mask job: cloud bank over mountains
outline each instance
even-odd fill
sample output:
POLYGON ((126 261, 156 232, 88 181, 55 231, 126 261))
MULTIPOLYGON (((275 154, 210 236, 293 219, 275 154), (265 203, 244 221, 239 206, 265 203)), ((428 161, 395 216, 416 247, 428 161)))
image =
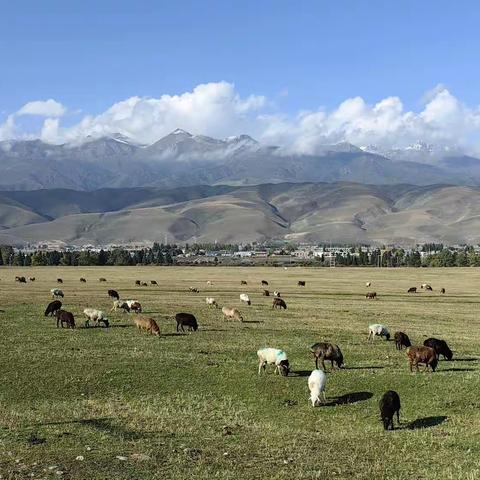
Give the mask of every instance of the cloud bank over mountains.
POLYGON ((266 144, 282 146, 287 151, 305 154, 318 154, 325 144, 348 142, 361 147, 373 145, 381 149, 404 148, 419 140, 446 148, 459 149, 472 154, 480 154, 480 106, 465 105, 444 86, 439 85, 425 95, 419 111, 406 110, 399 96, 388 97, 370 105, 361 97, 348 98, 332 110, 321 108, 302 111, 292 115, 280 112, 273 100, 261 95, 241 96, 233 84, 223 81, 198 85, 191 91, 175 95, 164 94, 158 98, 131 97, 116 103, 99 115, 84 114, 77 123, 71 125, 69 108, 54 99, 32 101, 22 106, 15 112, 7 112, 0 121, 0 140, 38 138, 51 144, 80 143, 88 137, 98 138, 119 133, 141 144, 151 144, 178 127, 197 134, 221 138, 232 135, 249 134, 266 144), (33 132, 23 130, 21 118, 34 116, 42 120, 40 130, 33 132))

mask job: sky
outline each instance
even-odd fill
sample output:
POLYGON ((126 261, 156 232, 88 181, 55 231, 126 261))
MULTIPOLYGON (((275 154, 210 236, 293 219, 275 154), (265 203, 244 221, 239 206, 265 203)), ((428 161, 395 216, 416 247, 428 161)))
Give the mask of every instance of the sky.
POLYGON ((416 0, 313 0, 295 1, 278 0, 126 1, 118 0, 0 1, 0 139, 39 137, 51 143, 80 140, 88 135, 97 136, 119 132, 147 144, 178 127, 216 137, 248 133, 266 142, 286 145, 311 153, 321 144, 346 140, 358 144, 406 145, 417 140, 479 149, 480 128, 479 51, 480 4, 476 1, 416 0))

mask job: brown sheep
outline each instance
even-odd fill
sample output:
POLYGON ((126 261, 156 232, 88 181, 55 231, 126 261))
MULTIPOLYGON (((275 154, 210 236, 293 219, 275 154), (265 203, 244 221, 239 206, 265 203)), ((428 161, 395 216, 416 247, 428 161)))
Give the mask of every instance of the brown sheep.
POLYGON ((321 361, 323 371, 326 371, 324 360, 331 360, 332 371, 334 368, 334 362, 336 363, 338 368, 343 368, 344 361, 343 360, 343 355, 338 345, 334 345, 330 343, 325 343, 321 342, 313 345, 310 349, 314 356, 316 369, 318 369, 318 361, 321 361))
POLYGON ((66 324, 67 328, 75 329, 75 323, 73 314, 70 312, 63 310, 60 309, 55 312, 55 316, 57 320, 56 326, 59 327, 59 324, 63 329, 64 327, 64 323, 66 324))
POLYGON ((273 301, 272 308, 288 309, 287 308, 286 302, 282 299, 278 297, 275 297, 273 301))
POLYGON ((135 318, 134 322, 136 326, 139 330, 144 330, 149 333, 153 335, 160 336, 160 330, 157 323, 156 322, 153 318, 147 317, 139 317, 135 318))
POLYGON ((411 346, 411 342, 408 336, 408 335, 403 332, 398 331, 394 333, 394 339, 396 347, 397 350, 401 350, 404 346, 407 348, 411 346))
POLYGON ((410 371, 413 372, 413 367, 415 367, 417 372, 419 371, 418 364, 421 363, 425 365, 424 371, 427 371, 428 367, 430 367, 434 373, 438 363, 437 355, 434 349, 429 347, 423 346, 416 346, 407 348, 407 355, 409 359, 410 365, 410 371))
POLYGON ((142 307, 140 303, 138 302, 133 302, 130 306, 130 310, 133 312, 138 313, 142 313, 142 307))
POLYGON ((377 293, 375 292, 368 292, 365 296, 366 299, 377 299, 377 293))

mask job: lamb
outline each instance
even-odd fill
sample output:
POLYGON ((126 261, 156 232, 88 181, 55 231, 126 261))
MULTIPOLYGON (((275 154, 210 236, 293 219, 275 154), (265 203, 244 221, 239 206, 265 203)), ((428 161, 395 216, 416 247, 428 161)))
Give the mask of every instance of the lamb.
POLYGON ((308 379, 308 385, 310 392, 310 398, 313 407, 319 405, 322 401, 325 402, 326 400, 325 390, 327 377, 324 371, 316 369, 312 371, 308 379), (322 399, 319 397, 322 395, 322 399))
POLYGON ((116 300, 113 302, 113 306, 111 310, 109 311, 114 312, 118 311, 117 310, 117 309, 121 309, 126 313, 130 312, 130 308, 127 302, 120 300, 116 300))
POLYGON ((282 299, 278 297, 275 297, 273 301, 272 308, 288 309, 287 308, 286 302, 282 299))
POLYGON ((213 297, 206 297, 206 305, 210 307, 213 307, 218 308, 218 305, 216 301, 213 297))
POLYGON ((56 298, 60 297, 63 298, 64 296, 64 295, 63 291, 57 288, 54 288, 50 290, 51 294, 52 294, 52 298, 56 298))
POLYGON ((240 300, 248 305, 251 305, 251 302, 249 296, 246 294, 240 294, 240 300))
POLYGON ((132 306, 132 305, 136 303, 139 303, 138 300, 126 300, 125 302, 128 306, 130 310, 132 306))
POLYGON ((44 316, 46 317, 50 315, 50 316, 54 316, 56 312, 56 311, 60 310, 62 306, 62 302, 58 300, 54 300, 48 304, 47 308, 46 308, 44 316))
POLYGON ((407 347, 407 355, 409 359, 410 367, 410 371, 413 372, 413 367, 415 366, 417 372, 419 371, 418 364, 421 363, 425 365, 424 371, 427 371, 428 367, 430 367, 434 373, 438 363, 437 355, 434 349, 426 346, 407 347))
POLYGON ((447 361, 451 361, 453 357, 453 353, 444 340, 433 338, 429 338, 424 341, 423 345, 434 349, 436 353, 438 359, 441 354, 447 361))
POLYGON ((430 290, 428 291, 433 291, 432 287, 428 284, 425 283, 421 285, 421 289, 430 290))
POLYGON ((121 298, 116 290, 109 289, 108 292, 107 292, 109 297, 114 299, 118 300, 121 298))
POLYGON ((97 325, 98 327, 99 321, 103 323, 105 327, 109 328, 109 321, 107 317, 105 315, 103 311, 91 308, 86 308, 83 312, 86 317, 85 326, 85 327, 89 327, 89 325, 90 321, 94 322, 96 327, 97 325))
POLYGON ((59 325, 63 328, 64 328, 64 323, 66 324, 67 328, 75 329, 75 322, 73 314, 70 312, 63 310, 59 309, 55 313, 57 320, 56 326, 58 329, 59 325))
POLYGON ((259 366, 258 373, 260 376, 262 369, 266 371, 266 366, 270 364, 275 366, 275 373, 279 373, 283 376, 288 376, 290 369, 289 360, 288 362, 287 354, 282 350, 277 349, 273 348, 264 348, 257 351, 257 355, 259 360, 259 366))
POLYGON ((329 343, 321 342, 313 345, 310 349, 315 359, 315 366, 318 371, 318 361, 321 361, 323 371, 326 371, 324 360, 331 360, 331 365, 333 371, 334 368, 334 363, 336 363, 338 369, 343 368, 344 362, 343 355, 338 345, 336 345, 329 343))
POLYGON ((387 327, 381 324, 373 324, 369 326, 369 331, 368 340, 372 342, 375 336, 385 337, 386 341, 390 340, 390 335, 389 331, 387 327))
POLYGON ((366 299, 377 299, 377 293, 375 292, 367 292, 367 294, 365 296, 366 299))
POLYGON ((177 326, 176 330, 179 331, 179 327, 184 333, 184 326, 187 326, 189 331, 197 331, 198 329, 198 324, 196 319, 194 315, 189 313, 179 313, 175 315, 177 326))
POLYGON ((222 307, 222 312, 224 316, 228 319, 236 320, 242 322, 243 322, 243 318, 240 312, 235 308, 224 307, 226 306, 222 307))
POLYGON ((388 430, 390 426, 392 431, 394 430, 393 419, 394 414, 397 413, 397 421, 399 425, 400 423, 399 413, 401 406, 400 402, 400 398, 397 392, 390 390, 385 393, 382 397, 379 403, 380 412, 380 416, 384 426, 384 430, 388 430))
POLYGON ((134 322, 136 326, 139 330, 144 330, 149 333, 153 335, 160 336, 160 330, 157 323, 156 322, 153 318, 147 317, 136 317, 134 321, 134 322))
POLYGON ((398 331, 394 333, 394 339, 396 347, 397 350, 401 350, 404 346, 407 348, 411 346, 411 342, 408 336, 408 335, 403 332, 398 331))

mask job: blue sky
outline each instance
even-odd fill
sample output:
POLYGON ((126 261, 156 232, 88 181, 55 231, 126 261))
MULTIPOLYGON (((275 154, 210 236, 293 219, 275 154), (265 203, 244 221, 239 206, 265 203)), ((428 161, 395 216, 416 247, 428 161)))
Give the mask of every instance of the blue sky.
POLYGON ((62 125, 74 124, 84 114, 98 115, 114 104, 133 96, 158 98, 164 94, 174 95, 192 91, 197 85, 223 81, 234 84, 235 94, 247 99, 250 94, 267 98, 264 114, 279 114, 293 117, 303 110, 334 110, 346 99, 359 96, 369 105, 391 96, 400 97, 404 110, 422 111, 425 93, 441 84, 462 103, 474 109, 480 103, 478 54, 480 45, 479 30, 480 4, 474 1, 418 0, 386 1, 371 0, 293 1, 275 0, 217 1, 90 1, 3 1, 0 22, 0 110, 4 118, 30 101, 54 99, 69 109, 62 125))

